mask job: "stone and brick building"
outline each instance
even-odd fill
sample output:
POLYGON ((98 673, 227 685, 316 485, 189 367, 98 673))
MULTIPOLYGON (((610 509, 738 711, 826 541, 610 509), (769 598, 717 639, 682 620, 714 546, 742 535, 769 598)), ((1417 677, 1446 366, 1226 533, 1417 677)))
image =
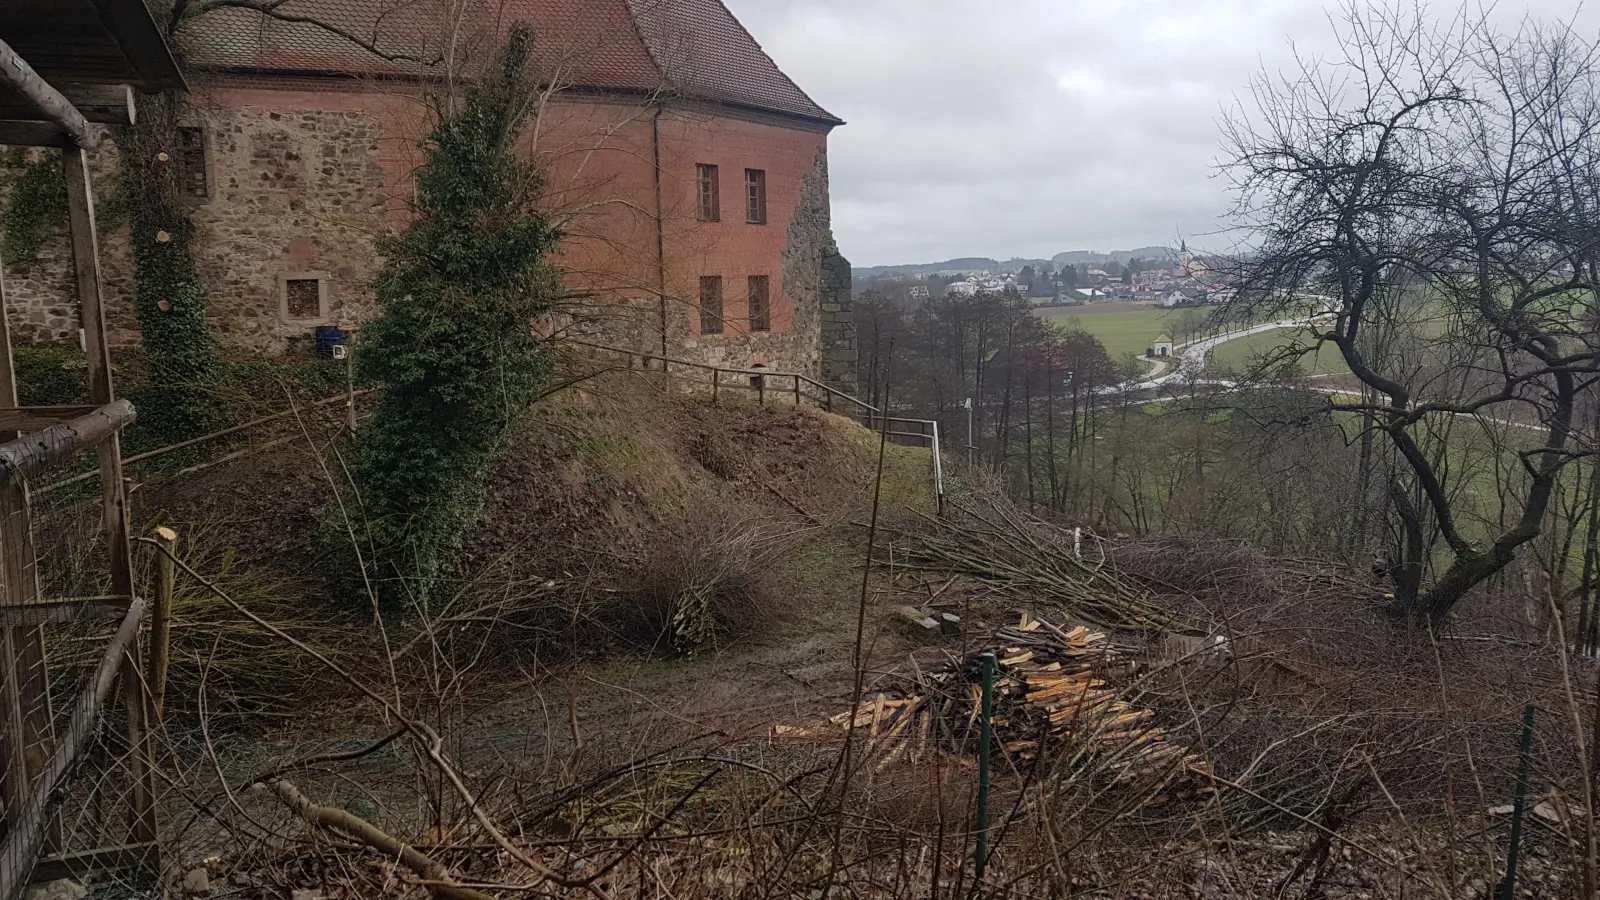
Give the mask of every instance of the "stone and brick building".
MULTIPOLYGON (((536 26, 539 64, 552 89, 527 142, 548 173, 542 196, 568 234, 558 258, 571 294, 558 324, 598 341, 723 364, 806 371, 847 389, 853 387, 854 347, 848 267, 830 233, 827 134, 840 123, 785 76, 718 0, 288 0, 271 16, 245 9, 216 9, 187 23, 177 40, 192 86, 178 163, 194 204, 195 246, 214 323, 226 346, 272 354, 295 351, 322 323, 357 329, 373 308, 368 285, 379 264, 373 238, 403 223, 411 180, 429 124, 429 98, 490 60, 513 20, 536 26)), ((15 335, 44 342, 76 336, 69 309, 54 309, 70 271, 64 245, 6 273, 15 335)), ((131 312, 131 266, 125 233, 103 237, 113 326, 121 340, 137 340, 131 312)), ((110 153, 99 165, 111 179, 116 161, 110 153)))

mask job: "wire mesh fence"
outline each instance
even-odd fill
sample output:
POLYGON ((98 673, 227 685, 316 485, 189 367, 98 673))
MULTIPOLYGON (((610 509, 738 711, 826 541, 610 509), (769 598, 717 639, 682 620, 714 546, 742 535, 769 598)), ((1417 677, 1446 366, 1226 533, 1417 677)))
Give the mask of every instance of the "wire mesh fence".
POLYGON ((28 879, 37 858, 45 854, 60 866, 113 854, 117 865, 141 862, 140 855, 153 852, 155 829, 151 760, 145 691, 138 665, 144 602, 131 595, 123 483, 113 475, 94 497, 61 495, 54 501, 37 501, 28 487, 99 448, 100 471, 115 472, 115 434, 134 417, 132 407, 122 401, 0 445, 0 659, 0 782, 4 831, 0 841, 0 896, 14 896, 28 879), (123 744, 107 743, 112 718, 122 722, 123 744))

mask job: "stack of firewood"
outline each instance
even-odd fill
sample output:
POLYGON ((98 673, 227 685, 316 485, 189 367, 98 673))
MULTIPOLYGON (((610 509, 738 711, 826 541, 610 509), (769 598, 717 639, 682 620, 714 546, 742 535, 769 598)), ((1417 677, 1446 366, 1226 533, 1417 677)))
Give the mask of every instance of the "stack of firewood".
POLYGON ((976 753, 980 726, 982 653, 991 649, 996 655, 992 746, 1022 770, 1041 753, 1051 754, 1045 761, 1078 773, 1097 773, 1117 783, 1137 787, 1155 800, 1209 790, 1210 765, 1183 745, 1170 741, 1150 710, 1136 707, 1110 688, 1105 678, 1125 669, 1122 658, 1103 633, 1081 626, 1065 629, 1023 613, 1017 625, 997 630, 985 646, 934 670, 907 673, 905 686, 880 693, 818 727, 776 726, 775 736, 795 738, 837 738, 845 728, 865 730, 868 750, 881 768, 904 756, 916 761, 933 752, 976 753))

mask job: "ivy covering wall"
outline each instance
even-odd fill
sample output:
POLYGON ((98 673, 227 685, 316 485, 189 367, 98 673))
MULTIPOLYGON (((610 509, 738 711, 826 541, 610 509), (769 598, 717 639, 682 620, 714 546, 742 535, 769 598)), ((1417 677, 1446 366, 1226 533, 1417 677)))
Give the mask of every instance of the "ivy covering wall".
POLYGON ((67 222, 66 181, 59 151, 31 151, 25 148, 8 148, 0 152, 0 176, 7 194, 7 202, 0 224, 0 253, 7 265, 26 265, 33 262, 47 241, 62 234, 67 222))

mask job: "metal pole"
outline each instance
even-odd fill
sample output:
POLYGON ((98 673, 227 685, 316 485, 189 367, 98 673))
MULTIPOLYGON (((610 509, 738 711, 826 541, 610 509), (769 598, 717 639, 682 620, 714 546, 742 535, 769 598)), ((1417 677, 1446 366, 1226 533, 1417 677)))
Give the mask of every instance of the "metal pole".
POLYGON ((966 453, 969 467, 974 464, 974 459, 975 447, 973 439, 973 401, 971 397, 967 397, 965 403, 967 415, 966 453))
POLYGON ((978 765, 977 830, 975 860, 975 884, 981 884, 987 864, 988 848, 988 806, 990 786, 991 724, 993 709, 993 685, 996 663, 995 653, 986 651, 981 657, 982 679, 978 765))
POLYGON ((357 430, 356 397, 354 384, 353 365, 353 348, 347 343, 345 352, 347 383, 346 416, 346 425, 352 435, 356 434, 357 430))
POLYGON ((1516 874, 1530 760, 1535 706, 1529 703, 1525 708, 1520 746, 1510 837, 1505 878, 1498 887, 1495 893, 1496 900, 1512 900, 1515 894, 1516 874))

